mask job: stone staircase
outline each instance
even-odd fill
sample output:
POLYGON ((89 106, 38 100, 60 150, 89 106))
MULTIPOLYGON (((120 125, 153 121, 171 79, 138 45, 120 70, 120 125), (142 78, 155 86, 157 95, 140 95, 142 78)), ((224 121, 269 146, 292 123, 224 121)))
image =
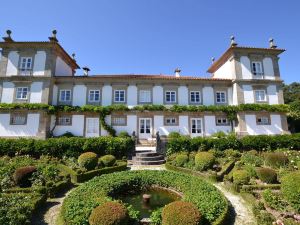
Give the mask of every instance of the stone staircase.
POLYGON ((147 144, 138 144, 135 149, 135 153, 133 157, 132 158, 131 164, 134 166, 138 166, 157 165, 161 165, 165 163, 165 159, 164 155, 160 154, 156 152, 156 148, 154 146, 147 144))

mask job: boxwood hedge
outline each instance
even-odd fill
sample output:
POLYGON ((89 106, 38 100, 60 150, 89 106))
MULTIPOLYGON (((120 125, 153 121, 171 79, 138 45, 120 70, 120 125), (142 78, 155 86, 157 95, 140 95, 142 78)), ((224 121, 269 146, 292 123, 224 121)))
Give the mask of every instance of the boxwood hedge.
POLYGON ((117 198, 118 194, 131 190, 137 190, 148 187, 152 185, 158 185, 162 187, 171 188, 183 193, 183 200, 195 204, 203 217, 203 222, 206 224, 220 224, 228 211, 228 203, 225 197, 212 185, 206 182, 200 178, 180 173, 165 171, 147 171, 126 171, 104 175, 95 178, 90 181, 83 184, 78 187, 68 195, 64 201, 60 215, 65 224, 72 225, 78 224, 87 225, 89 216, 94 208, 106 202, 112 198, 117 198))

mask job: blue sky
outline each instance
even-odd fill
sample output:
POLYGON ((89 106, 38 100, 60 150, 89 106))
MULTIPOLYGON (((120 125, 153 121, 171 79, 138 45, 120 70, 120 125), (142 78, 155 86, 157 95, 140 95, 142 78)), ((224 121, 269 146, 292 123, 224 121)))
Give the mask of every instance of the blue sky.
MULTIPOLYGON (((280 56, 280 66, 282 78, 288 83, 295 81, 300 81, 300 12, 300 0, 283 1, 265 0, 250 0, 246 1, 238 0, 133 0, 53 0, 49 1, 37 0, 18 1, 11 0, 1 2, 0 23, 0 33, 4 36, 7 29, 13 30, 12 37, 16 40, 36 41, 45 40, 51 35, 51 30, 57 29, 57 36, 61 44, 70 54, 75 52, 77 61, 80 66, 89 66, 92 74, 125 74, 129 73, 142 74, 173 74, 175 67, 181 67, 183 75, 204 76, 209 76, 206 71, 210 65, 212 56, 217 58, 229 47, 229 37, 233 34, 240 45, 247 46, 268 47, 268 38, 273 37, 278 46, 288 50, 280 56)), ((76 74, 82 74, 81 70, 76 74)))

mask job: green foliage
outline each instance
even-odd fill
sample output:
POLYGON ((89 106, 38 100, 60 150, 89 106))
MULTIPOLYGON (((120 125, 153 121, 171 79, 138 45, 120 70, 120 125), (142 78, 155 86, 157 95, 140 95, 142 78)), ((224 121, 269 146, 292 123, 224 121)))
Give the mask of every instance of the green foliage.
POLYGON ((157 185, 162 187, 174 189, 183 193, 183 200, 194 204, 208 223, 211 224, 226 213, 228 208, 228 203, 225 197, 212 185, 197 177, 183 174, 166 171, 127 171, 99 176, 79 186, 66 197, 63 203, 61 214, 65 224, 72 225, 78 224, 83 225, 87 225, 88 218, 94 208, 106 202, 108 198, 116 198, 119 194, 130 191, 139 191, 151 185, 157 185))
POLYGON ((284 153, 280 152, 274 152, 272 153, 265 153, 264 156, 265 160, 265 164, 272 167, 273 168, 278 168, 287 166, 288 162, 288 158, 284 153))
POLYGON ((215 158, 213 154, 208 152, 198 152, 195 157, 195 164, 196 170, 203 171, 211 168, 213 165, 215 161, 215 158))
POLYGON ((78 163, 80 167, 85 169, 89 171, 90 170, 94 170, 98 163, 98 159, 97 154, 96 154, 92 152, 86 152, 82 154, 81 154, 78 159, 78 163))
POLYGON ((287 207, 288 207, 288 203, 285 201, 283 199, 280 193, 276 192, 273 192, 269 189, 267 189, 262 192, 262 197, 263 195, 264 200, 269 207, 278 211, 286 211, 287 207))
POLYGON ((31 182, 30 178, 31 178, 33 173, 37 170, 35 166, 27 166, 23 167, 17 168, 13 175, 14 180, 16 184, 17 185, 21 187, 29 187, 31 186, 31 182))
POLYGON ((27 155, 36 156, 47 155, 62 158, 63 156, 72 157, 78 158, 80 154, 86 151, 92 151, 101 156, 107 154, 111 154, 119 158, 126 156, 133 149, 134 143, 131 138, 109 137, 85 138, 75 137, 67 138, 50 138, 45 140, 29 139, 22 138, 18 139, 10 139, 0 138, 0 155, 6 155, 10 156, 21 155, 27 155))
POLYGON ((254 151, 248 151, 250 152, 246 152, 242 154, 241 159, 242 160, 240 160, 242 164, 256 167, 259 166, 261 166, 263 164, 263 160, 262 157, 261 157, 253 152, 254 151))
POLYGON ((189 158, 187 154, 178 154, 176 157, 175 162, 176 166, 178 166, 182 167, 188 162, 189 158))
POLYGON ((129 217, 128 215, 128 211, 125 206, 119 203, 115 202, 107 202, 95 208, 92 212, 89 218, 89 224, 92 225, 124 225, 128 224, 129 217))
POLYGON ((239 185, 248 184, 250 180, 250 177, 247 171, 243 170, 235 170, 233 173, 233 183, 237 185, 239 185))
POLYGON ((187 202, 179 201, 175 201, 165 206, 162 212, 162 225, 197 225, 200 223, 201 217, 200 213, 196 206, 191 203, 187 202))
POLYGON ((298 214, 300 211, 300 171, 295 171, 284 176, 281 181, 281 190, 285 199, 286 199, 297 212, 298 214))
POLYGON ((151 222, 150 225, 161 225, 162 223, 162 212, 163 208, 159 208, 155 210, 151 213, 150 218, 151 222))
POLYGON ((168 136, 168 138, 173 139, 180 138, 181 136, 179 132, 170 132, 168 136))
POLYGON ((127 131, 121 131, 118 136, 119 137, 127 138, 130 137, 130 136, 127 131))
POLYGON ((288 104, 295 101, 300 99, 300 83, 294 82, 288 85, 284 85, 283 90, 284 96, 284 100, 286 104, 288 104))
POLYGON ((109 167, 115 165, 116 161, 116 160, 115 156, 111 155, 104 155, 106 156, 102 156, 100 159, 100 160, 103 166, 104 165, 105 167, 109 167))
POLYGON ((270 168, 266 168, 260 167, 262 168, 256 168, 256 173, 259 179, 264 182, 267 183, 276 183, 277 181, 277 175, 276 171, 270 168))

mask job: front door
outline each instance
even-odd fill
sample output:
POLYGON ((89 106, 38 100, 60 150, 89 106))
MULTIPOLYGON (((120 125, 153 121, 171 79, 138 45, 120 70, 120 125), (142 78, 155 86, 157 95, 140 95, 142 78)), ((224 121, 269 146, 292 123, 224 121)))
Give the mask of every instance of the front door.
POLYGON ((86 137, 98 137, 99 135, 99 118, 86 118, 86 137))
POLYGON ((139 121, 139 139, 145 139, 152 138, 152 119, 150 118, 140 118, 139 121))
POLYGON ((200 118, 191 118, 190 122, 191 126, 191 132, 190 130, 191 136, 191 137, 202 136, 203 136, 203 130, 202 119, 200 118))

